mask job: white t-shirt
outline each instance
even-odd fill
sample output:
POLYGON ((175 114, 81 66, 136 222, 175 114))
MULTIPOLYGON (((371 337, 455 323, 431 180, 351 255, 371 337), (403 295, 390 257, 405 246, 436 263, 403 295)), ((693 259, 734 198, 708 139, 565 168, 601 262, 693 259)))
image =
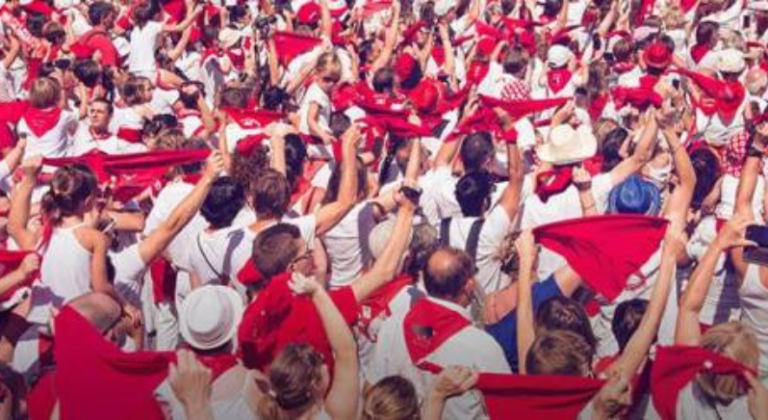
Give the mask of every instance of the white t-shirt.
POLYGON ((174 114, 173 106, 179 99, 180 94, 178 90, 169 89, 165 89, 157 87, 153 92, 153 96, 149 105, 152 110, 157 114, 174 114))
POLYGON ((332 106, 330 98, 327 93, 323 91, 317 83, 313 83, 308 89, 301 103, 299 111, 300 124, 299 129, 302 134, 311 134, 308 123, 308 117, 310 104, 314 103, 319 106, 318 119, 318 125, 323 129, 330 132, 329 124, 332 110, 332 106))
POLYGON ((340 222, 324 235, 323 239, 331 265, 330 287, 339 287, 348 285, 358 278, 361 273, 372 263, 372 257, 368 245, 368 235, 376 224, 374 216, 374 206, 369 200, 358 204, 344 216, 340 222))
POLYGON ((759 272, 759 266, 751 263, 748 268, 739 292, 742 308, 742 316, 741 321, 746 325, 751 327, 757 337, 758 343, 760 350, 760 369, 761 373, 768 372, 768 328, 766 328, 766 321, 768 314, 768 288, 762 283, 759 272))
POLYGON ((149 21, 142 27, 134 26, 131 32, 130 41, 130 54, 128 60, 128 69, 130 73, 141 76, 152 78, 156 73, 155 52, 159 35, 162 33, 163 23, 154 21, 149 21))
MULTIPOLYGON (((415 367, 407 351, 403 328, 403 322, 406 314, 394 314, 381 325, 368 377, 373 384, 388 376, 400 375, 410 380, 416 389, 418 395, 424 397, 432 390, 436 376, 415 367)), ((442 367, 457 365, 472 367, 484 373, 510 374, 511 370, 498 343, 486 332, 474 326, 467 326, 451 337, 427 357, 427 361, 442 367)), ((479 391, 471 391, 447 400, 443 418, 450 419, 468 419, 485 418, 484 401, 479 391)), ((470 320, 469 311, 451 302, 427 297, 434 302, 458 313, 470 320)))
MULTIPOLYGON (((158 226, 166 220, 177 206, 189 195, 194 188, 193 185, 182 182, 175 182, 167 185, 161 190, 154 202, 154 205, 146 220, 144 233, 148 234, 155 230, 158 226)), ((190 270, 188 256, 196 234, 204 229, 208 225, 203 217, 198 213, 193 218, 169 244, 167 250, 173 264, 177 267, 187 271, 190 270)))
POLYGON ((40 136, 36 136, 29 128, 24 118, 20 120, 17 126, 18 135, 25 134, 27 138, 27 145, 25 149, 25 158, 38 155, 48 158, 57 158, 66 156, 70 145, 70 136, 77 130, 78 118, 75 114, 62 109, 59 119, 54 127, 40 136))
POLYGON ((139 252, 139 244, 136 243, 118 252, 110 252, 109 256, 115 271, 115 276, 114 283, 116 289, 121 296, 133 305, 137 307, 141 307, 141 295, 144 275, 148 266, 142 259, 139 252))
POLYGON ((114 135, 111 135, 105 139, 95 139, 89 128, 87 123, 81 122, 72 138, 72 143, 70 151, 72 156, 79 156, 87 153, 95 149, 113 155, 143 152, 147 150, 143 143, 132 143, 118 138, 114 135))
MULTIPOLYGON (((475 263, 478 270, 476 278, 486 293, 492 293, 504 288, 510 284, 510 277, 501 271, 502 262, 501 258, 507 234, 512 230, 512 222, 503 206, 496 206, 488 214, 480 230, 475 263)), ((478 218, 472 217, 453 218, 450 223, 449 234, 450 246, 461 249, 466 248, 472 226, 478 218)))

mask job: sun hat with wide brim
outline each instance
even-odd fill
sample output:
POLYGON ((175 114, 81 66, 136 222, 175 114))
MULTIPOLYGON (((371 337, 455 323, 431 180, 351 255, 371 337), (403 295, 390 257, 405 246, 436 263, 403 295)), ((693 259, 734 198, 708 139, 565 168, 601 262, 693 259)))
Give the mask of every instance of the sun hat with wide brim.
POLYGON ((556 165, 562 165, 576 163, 583 161, 594 156, 597 150, 597 141, 591 129, 587 125, 582 125, 575 129, 569 125, 565 124, 553 128, 549 133, 547 142, 539 146, 536 151, 538 157, 541 161, 556 165))
POLYGON ((629 214, 658 215, 661 207, 661 195, 659 189, 652 183, 643 179, 637 175, 631 175, 622 183, 614 188, 609 195, 608 212, 615 214, 629 214))
POLYGON ((217 285, 206 285, 191 292, 181 304, 179 314, 179 331, 186 342, 195 349, 207 350, 219 347, 231 341, 235 336, 244 308, 244 304, 239 294, 230 287, 217 285))

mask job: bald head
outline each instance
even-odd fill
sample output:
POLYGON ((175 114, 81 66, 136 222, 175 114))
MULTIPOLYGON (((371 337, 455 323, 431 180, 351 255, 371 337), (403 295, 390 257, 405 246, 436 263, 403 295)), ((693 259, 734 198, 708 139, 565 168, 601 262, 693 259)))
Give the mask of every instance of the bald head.
POLYGON ((762 94, 768 86, 768 74, 762 68, 757 67, 752 69, 747 73, 745 81, 745 86, 748 92, 752 95, 758 96, 762 94))
POLYGON ((102 334, 107 332, 117 321, 121 315, 121 308, 118 302, 106 294, 93 292, 81 296, 71 301, 68 305, 94 325, 102 334))
POLYGON ((467 282, 472 278, 475 273, 475 266, 470 256, 464 251, 453 248, 444 247, 436 250, 428 259, 424 275, 425 287, 429 295, 438 298, 455 301, 461 296, 467 282))

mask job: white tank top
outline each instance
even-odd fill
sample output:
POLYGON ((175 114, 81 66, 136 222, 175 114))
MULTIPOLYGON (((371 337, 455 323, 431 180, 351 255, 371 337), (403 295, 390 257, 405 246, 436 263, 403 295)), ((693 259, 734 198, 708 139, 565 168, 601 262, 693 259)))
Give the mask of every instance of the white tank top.
POLYGON ((29 318, 30 322, 45 323, 50 317, 50 308, 60 308, 69 301, 90 291, 91 272, 90 271, 92 254, 81 245, 74 233, 82 224, 67 228, 56 228, 42 257, 41 270, 41 278, 33 285, 32 294, 32 303, 29 318))
POLYGON ((760 363, 760 369, 761 373, 768 372, 768 328, 765 321, 768 317, 768 289, 761 282, 758 265, 750 264, 748 268, 742 284, 739 293, 741 299, 742 313, 741 321, 752 328, 757 337, 759 347, 761 352, 760 363))

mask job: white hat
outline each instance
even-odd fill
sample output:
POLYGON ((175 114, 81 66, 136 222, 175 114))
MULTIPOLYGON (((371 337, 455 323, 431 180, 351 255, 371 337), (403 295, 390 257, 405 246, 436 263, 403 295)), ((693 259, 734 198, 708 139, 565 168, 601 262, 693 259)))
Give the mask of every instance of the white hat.
POLYGON ((568 48, 561 45, 557 44, 550 47, 547 56, 547 62, 549 66, 554 67, 562 67, 566 65, 573 56, 572 51, 568 48))
POLYGON ((718 52, 717 69, 718 71, 728 73, 739 73, 743 71, 746 65, 743 52, 736 49, 726 49, 718 52))
POLYGON ((179 314, 179 329, 182 336, 187 343, 195 349, 208 350, 221 346, 232 340, 235 334, 244 309, 243 301, 236 291, 229 287, 217 285, 208 285, 193 290, 181 304, 179 314))
POLYGON ((235 45, 239 41, 241 37, 241 33, 237 30, 228 27, 221 30, 218 37, 218 41, 223 49, 228 49, 235 45))
POLYGON ((444 16, 452 9, 456 6, 456 2, 452 0, 436 0, 434 6, 434 11, 436 16, 440 17, 444 16))
POLYGON ((597 141, 591 129, 587 125, 582 125, 574 130, 569 124, 564 124, 553 128, 549 134, 548 141, 537 148, 537 156, 542 161, 557 165, 569 164, 579 162, 594 156, 597 150, 597 141))

